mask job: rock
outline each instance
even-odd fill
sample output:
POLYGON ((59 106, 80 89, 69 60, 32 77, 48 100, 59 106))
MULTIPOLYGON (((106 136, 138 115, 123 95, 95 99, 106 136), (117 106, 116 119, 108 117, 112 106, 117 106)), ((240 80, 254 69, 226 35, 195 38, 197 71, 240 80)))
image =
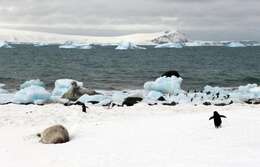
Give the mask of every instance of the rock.
POLYGON ((158 98, 158 101, 166 101, 166 99, 162 96, 158 98))
POLYGON ((138 97, 128 97, 123 101, 122 105, 124 106, 124 105, 128 106, 132 106, 137 103, 143 100, 142 98, 138 97))
POLYGON ((209 102, 205 102, 202 104, 207 106, 212 104, 209 102))
POLYGON ((174 71, 168 71, 162 74, 162 78, 163 76, 167 77, 176 76, 178 79, 180 76, 178 72, 173 70, 174 71))
POLYGON ((260 104, 260 98, 256 99, 250 99, 246 101, 245 102, 245 103, 250 104, 260 104))
POLYGON ((40 134, 38 134, 39 138, 40 136, 41 138, 40 142, 44 144, 54 144, 65 143, 69 141, 69 134, 66 128, 61 125, 54 125, 56 126, 52 126, 46 129, 40 134))
POLYGON ((163 105, 172 106, 174 106, 178 104, 179 103, 177 103, 173 101, 174 102, 168 103, 163 103, 163 105))

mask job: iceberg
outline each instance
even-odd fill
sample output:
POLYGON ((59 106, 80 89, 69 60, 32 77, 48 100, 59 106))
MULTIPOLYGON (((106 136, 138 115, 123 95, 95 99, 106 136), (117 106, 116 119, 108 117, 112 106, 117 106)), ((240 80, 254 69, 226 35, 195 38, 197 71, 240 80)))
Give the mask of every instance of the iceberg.
POLYGON ((0 40, 0 48, 14 48, 7 43, 8 42, 3 41, 1 42, 0 40))
POLYGON ((41 42, 37 42, 32 44, 34 45, 32 46, 39 47, 48 46, 49 44, 41 42))
POLYGON ((183 80, 181 77, 178 78, 174 76, 171 77, 162 77, 158 78, 154 81, 149 81, 144 84, 144 89, 147 91, 156 91, 160 92, 164 94, 172 94, 170 95, 178 94, 184 91, 181 89, 181 85, 183 80))
POLYGON ((214 41, 190 41, 192 42, 187 42, 183 44, 188 47, 192 47, 207 46, 222 46, 224 45, 220 42, 214 41))
POLYGON ((232 42, 226 45, 228 47, 247 47, 245 45, 239 42, 232 42))
POLYGON ((91 45, 82 43, 77 43, 69 41, 67 42, 66 42, 62 45, 59 46, 59 48, 64 49, 90 49, 93 47, 91 45))
POLYGON ((129 42, 125 41, 123 42, 122 42, 114 49, 118 50, 122 50, 135 49, 146 49, 146 48, 138 46, 132 42, 129 42))
POLYGON ((59 79, 55 81, 55 87, 52 92, 52 96, 59 97, 63 96, 63 94, 67 92, 71 87, 71 83, 74 81, 78 83, 76 84, 81 87, 83 87, 83 82, 75 81, 77 80, 67 79, 59 79))
POLYGON ((34 80, 27 81, 20 85, 20 89, 23 89, 27 87, 34 86, 32 85, 37 86, 44 87, 45 85, 43 82, 38 79, 34 80))
POLYGON ((180 43, 166 43, 164 44, 160 44, 155 46, 155 48, 183 48, 183 45, 180 43))
POLYGON ((39 86, 33 85, 29 86, 31 87, 27 87, 17 92, 16 93, 14 96, 13 103, 22 104, 32 103, 35 104, 44 104, 50 100, 51 96, 51 94, 44 88, 39 86))

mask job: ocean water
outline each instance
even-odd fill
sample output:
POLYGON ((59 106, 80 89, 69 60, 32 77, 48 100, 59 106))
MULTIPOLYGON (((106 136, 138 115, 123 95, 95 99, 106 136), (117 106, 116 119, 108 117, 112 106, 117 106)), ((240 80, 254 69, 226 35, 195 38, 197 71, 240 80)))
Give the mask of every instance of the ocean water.
POLYGON ((60 49, 56 46, 35 47, 31 45, 14 45, 14 48, 10 49, 0 48, 0 83, 6 84, 8 89, 17 89, 21 83, 28 80, 37 79, 44 81, 48 88, 52 88, 56 79, 69 78, 84 82, 85 86, 97 89, 112 90, 135 89, 141 89, 146 81, 153 80, 160 76, 164 72, 170 70, 178 70, 183 79, 182 89, 201 89, 206 85, 225 87, 234 87, 251 83, 260 84, 260 47, 233 48, 221 47, 187 47, 180 49, 155 49, 151 46, 144 50, 126 50, 122 51, 116 50, 114 46, 95 46, 94 49, 87 50, 71 49, 60 49))

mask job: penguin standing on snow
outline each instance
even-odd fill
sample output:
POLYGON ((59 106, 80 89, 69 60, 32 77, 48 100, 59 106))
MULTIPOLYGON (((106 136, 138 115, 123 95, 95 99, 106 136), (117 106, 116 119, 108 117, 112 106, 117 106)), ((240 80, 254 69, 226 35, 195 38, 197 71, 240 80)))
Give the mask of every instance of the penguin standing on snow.
POLYGON ((221 122, 222 124, 221 116, 222 118, 226 118, 226 116, 222 115, 221 115, 216 111, 214 111, 213 116, 208 119, 210 120, 214 118, 214 123, 216 128, 220 128, 221 126, 221 122))

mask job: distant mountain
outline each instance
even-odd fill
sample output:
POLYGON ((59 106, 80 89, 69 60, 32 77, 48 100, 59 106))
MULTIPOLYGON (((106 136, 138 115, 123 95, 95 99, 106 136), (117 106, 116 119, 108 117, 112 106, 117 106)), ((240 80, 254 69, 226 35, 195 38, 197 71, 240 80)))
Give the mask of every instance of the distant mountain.
POLYGON ((65 42, 70 41, 78 43, 82 43, 110 45, 116 45, 120 43, 125 41, 134 43, 140 45, 150 45, 163 43, 174 42, 187 42, 188 40, 185 34, 178 31, 171 31, 152 33, 142 33, 120 36, 105 37, 97 36, 89 36, 71 35, 57 34, 53 33, 39 32, 30 31, 16 30, 4 29, 0 29, 0 41, 7 41, 13 43, 42 43, 53 44, 55 43, 60 44, 65 42))
POLYGON ((184 43, 189 41, 189 40, 185 34, 181 32, 177 31, 171 32, 173 31, 166 31, 164 34, 152 40, 152 42, 159 44, 166 43, 184 43))

